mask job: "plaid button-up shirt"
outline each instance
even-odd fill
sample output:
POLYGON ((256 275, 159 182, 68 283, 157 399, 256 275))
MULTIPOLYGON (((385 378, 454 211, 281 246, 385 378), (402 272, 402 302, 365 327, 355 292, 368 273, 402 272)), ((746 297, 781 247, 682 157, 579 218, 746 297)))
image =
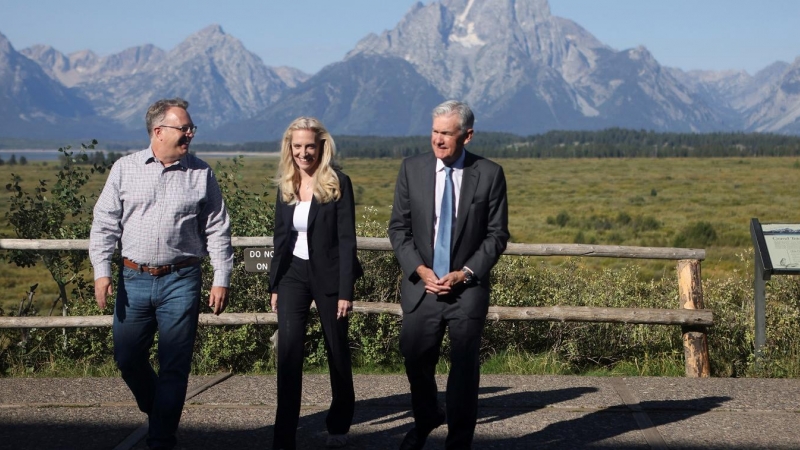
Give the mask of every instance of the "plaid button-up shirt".
POLYGON ((119 241, 122 256, 140 264, 150 266, 174 264, 191 257, 201 257, 209 255, 214 272, 213 286, 228 287, 233 263, 229 219, 219 186, 209 165, 195 156, 188 154, 169 167, 165 167, 155 158, 152 149, 148 148, 120 159, 113 165, 103 190, 94 208, 94 215, 90 238, 89 251, 95 279, 111 276, 111 258, 119 241))

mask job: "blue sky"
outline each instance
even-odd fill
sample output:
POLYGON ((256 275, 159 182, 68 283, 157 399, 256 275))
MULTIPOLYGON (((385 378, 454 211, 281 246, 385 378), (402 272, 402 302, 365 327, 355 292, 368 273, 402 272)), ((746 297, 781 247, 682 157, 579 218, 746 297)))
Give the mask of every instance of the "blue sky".
MULTIPOLYGON (((269 66, 289 65, 313 74, 327 64, 340 60, 363 36, 393 28, 415 2, 411 0, 306 0, 301 2, 266 0, 119 1, 101 0, 0 0, 0 30, 18 50, 34 44, 48 44, 67 54, 76 50, 90 49, 101 55, 118 52, 128 47, 150 43, 168 51, 189 35, 213 23, 219 23, 227 33, 239 39, 269 66)), ((619 50, 644 44, 661 64, 684 69, 745 69, 751 74, 778 60, 791 62, 800 55, 800 0, 549 0, 552 13, 575 21, 608 45, 619 50)))

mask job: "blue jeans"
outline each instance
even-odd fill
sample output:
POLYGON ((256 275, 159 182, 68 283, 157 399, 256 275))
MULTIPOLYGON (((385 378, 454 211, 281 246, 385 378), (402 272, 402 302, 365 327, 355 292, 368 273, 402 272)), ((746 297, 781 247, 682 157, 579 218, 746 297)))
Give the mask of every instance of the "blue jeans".
POLYGON ((119 278, 113 325, 114 357, 124 380, 132 392, 141 411, 149 415, 149 431, 147 443, 151 448, 173 448, 177 442, 175 437, 184 404, 197 328, 201 287, 201 268, 199 264, 177 270, 173 273, 158 277, 124 267, 119 278), (149 351, 153 344, 156 331, 159 331, 158 354, 159 370, 158 375, 150 364, 149 351))

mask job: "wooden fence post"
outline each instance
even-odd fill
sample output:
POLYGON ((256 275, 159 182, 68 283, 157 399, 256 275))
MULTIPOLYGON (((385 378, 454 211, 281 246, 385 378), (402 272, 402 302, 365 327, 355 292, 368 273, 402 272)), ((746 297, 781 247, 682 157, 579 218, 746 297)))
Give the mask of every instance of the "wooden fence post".
MULTIPOLYGON (((706 330, 706 326, 682 326, 686 377, 710 377, 710 363, 706 330)), ((701 278, 700 260, 678 260, 677 266, 679 289, 679 300, 681 309, 704 309, 703 294, 701 278)))

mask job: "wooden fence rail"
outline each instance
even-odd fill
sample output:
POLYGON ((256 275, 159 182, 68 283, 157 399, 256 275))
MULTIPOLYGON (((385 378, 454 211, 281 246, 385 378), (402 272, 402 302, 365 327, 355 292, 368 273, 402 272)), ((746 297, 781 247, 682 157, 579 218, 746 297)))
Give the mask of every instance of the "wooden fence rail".
MULTIPOLYGON (((520 256, 569 256, 675 260, 696 260, 701 261, 705 259, 705 250, 697 249, 595 245, 579 244, 539 244, 509 243, 504 254, 520 256)), ((40 240, 18 239, 0 239, 0 249, 13 250, 88 250, 88 240, 40 240)), ((356 239, 359 250, 393 251, 387 238, 368 238, 360 237, 356 239)), ((273 247, 273 237, 232 237, 232 243, 233 247, 273 247)))
MULTIPOLYGON (((700 275, 700 262, 705 259, 705 249, 662 248, 571 244, 520 244, 510 243, 504 254, 522 256, 569 256, 677 260, 679 295, 679 309, 579 307, 564 306, 542 307, 489 307, 487 320, 585 322, 666 325, 680 325, 683 330, 686 377, 709 377, 710 373, 706 327, 713 325, 713 312, 704 309, 702 285, 700 275)), ((0 317, 0 328, 67 328, 112 326, 112 315, 94 316, 0 317)), ((88 250, 88 240, 46 240, 0 239, 0 250, 88 250)), ((200 325, 278 324, 276 313, 226 313, 221 315, 200 314, 200 325)), ((354 305, 354 312, 372 314, 386 313, 403 317, 400 304, 356 301, 354 305)), ((232 242, 234 247, 272 247, 272 237, 233 237, 232 242)), ((357 245, 360 250, 391 251, 391 246, 387 238, 360 238, 357 245)))

